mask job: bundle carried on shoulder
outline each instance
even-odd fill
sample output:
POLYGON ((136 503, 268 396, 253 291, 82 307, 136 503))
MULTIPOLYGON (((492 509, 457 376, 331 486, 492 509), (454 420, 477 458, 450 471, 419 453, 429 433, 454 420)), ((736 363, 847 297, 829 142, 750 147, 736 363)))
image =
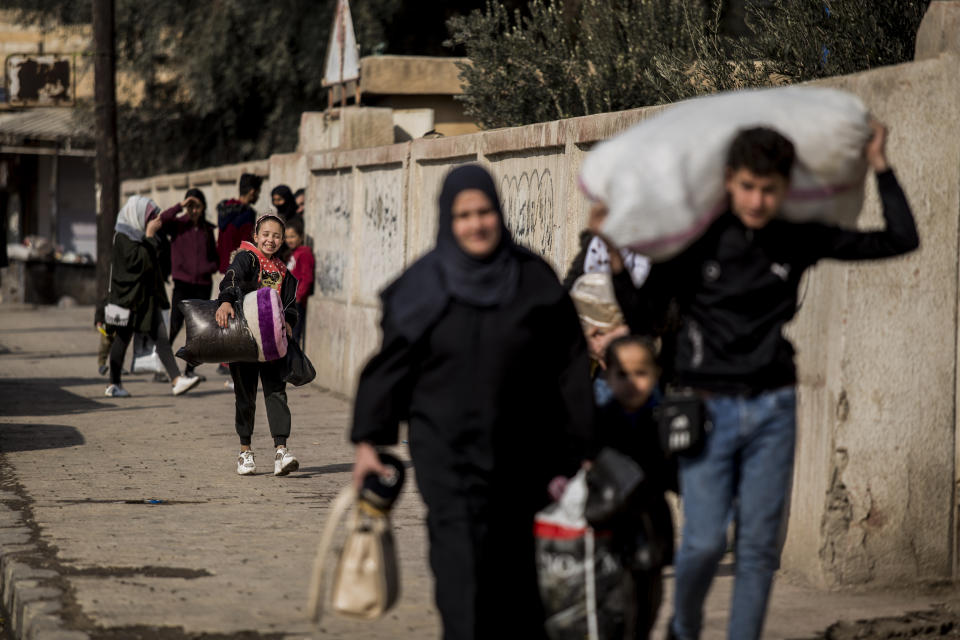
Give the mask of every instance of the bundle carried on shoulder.
POLYGON ((694 242, 726 207, 724 180, 727 151, 736 135, 744 129, 761 126, 773 128, 793 142, 797 156, 782 213, 790 221, 852 224, 862 205, 867 166, 862 151, 871 134, 868 110, 856 96, 840 90, 811 87, 785 87, 727 93, 679 103, 596 146, 585 159, 580 175, 580 185, 590 198, 604 202, 610 210, 602 231, 621 246, 628 247, 657 260, 667 260, 694 242))
POLYGON ((234 305, 234 317, 229 320, 228 327, 222 328, 217 324, 215 316, 220 303, 215 300, 184 300, 180 304, 186 330, 186 344, 177 352, 177 356, 192 364, 231 362, 264 362, 286 358, 288 347, 282 304, 278 293, 274 288, 264 287, 246 294, 240 304, 234 305))

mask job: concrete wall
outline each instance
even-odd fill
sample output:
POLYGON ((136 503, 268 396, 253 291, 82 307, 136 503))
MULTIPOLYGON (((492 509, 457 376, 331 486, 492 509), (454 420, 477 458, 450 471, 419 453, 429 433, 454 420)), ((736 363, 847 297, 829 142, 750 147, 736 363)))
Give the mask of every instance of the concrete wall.
MULTIPOLYGON (((890 156, 915 211, 923 246, 911 256, 877 263, 823 263, 810 272, 803 285, 803 305, 789 332, 797 344, 800 373, 799 435, 790 529, 783 558, 783 569, 819 586, 878 585, 956 577, 957 386, 958 224, 960 217, 960 140, 954 134, 960 124, 960 61, 946 46, 926 52, 924 60, 823 82, 859 94, 879 118, 891 124, 890 156)), ((256 166, 273 181, 308 180, 307 233, 313 237, 317 266, 317 292, 308 310, 307 346, 318 372, 317 384, 352 395, 359 369, 378 345, 378 291, 432 245, 436 231, 436 198, 443 175, 455 164, 478 161, 491 169, 500 187, 508 222, 519 240, 545 256, 561 274, 574 254, 587 207, 575 183, 579 167, 591 145, 658 111, 649 108, 467 135, 369 148, 280 155, 256 166)), ((124 193, 148 192, 164 204, 174 182, 177 191, 209 174, 223 179, 209 183, 217 198, 232 194, 239 166, 124 183, 124 193)), ((882 223, 873 181, 859 225, 866 229, 882 223)), ((959 3, 934 3, 934 9, 958 8, 959 3)))
MULTIPOLYGON (((956 335, 960 140, 943 134, 960 126, 960 77, 955 56, 945 57, 833 80, 830 84, 859 94, 879 118, 891 124, 890 155, 917 218, 922 244, 921 251, 897 260, 853 265, 823 264, 813 271, 805 284, 805 303, 790 333, 798 345, 800 376, 799 442, 791 529, 783 565, 797 568, 815 583, 828 585, 882 583, 955 575, 955 533, 956 335)), ((873 187, 859 223, 867 228, 883 224, 873 187)))

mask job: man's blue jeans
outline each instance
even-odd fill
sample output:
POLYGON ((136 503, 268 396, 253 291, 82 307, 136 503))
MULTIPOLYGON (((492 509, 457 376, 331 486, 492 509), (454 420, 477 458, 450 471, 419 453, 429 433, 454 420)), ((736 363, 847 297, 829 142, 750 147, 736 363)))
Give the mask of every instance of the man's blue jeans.
POLYGON ((796 392, 792 386, 749 397, 717 395, 707 397, 706 406, 714 424, 701 453, 695 457, 681 457, 679 461, 680 486, 683 503, 684 521, 681 546, 675 562, 676 588, 673 633, 682 640, 698 639, 701 630, 704 601, 726 547, 726 532, 732 510, 736 522, 735 571, 734 590, 728 637, 733 640, 760 639, 774 573, 779 567, 779 559, 793 470, 796 423, 796 392))

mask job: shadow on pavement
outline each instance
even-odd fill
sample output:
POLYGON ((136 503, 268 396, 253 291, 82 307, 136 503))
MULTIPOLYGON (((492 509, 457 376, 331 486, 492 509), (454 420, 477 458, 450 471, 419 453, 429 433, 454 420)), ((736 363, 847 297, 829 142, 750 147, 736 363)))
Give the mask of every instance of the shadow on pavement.
POLYGON ((26 333, 61 332, 67 331, 84 332, 92 332, 96 331, 89 325, 78 326, 66 324, 64 325, 32 327, 6 328, 0 329, 0 334, 26 333))
POLYGON ((0 452, 4 453, 62 448, 81 445, 85 443, 83 435, 75 428, 67 425, 45 424, 6 424, 0 434, 0 452))
POLYGON ((353 463, 348 463, 334 464, 322 466, 300 467, 298 474, 301 477, 309 474, 310 477, 318 475, 322 475, 348 472, 352 471, 353 463))
POLYGON ((0 379, 0 397, 3 401, 0 405, 0 416, 41 416, 69 414, 86 412, 112 407, 113 405, 95 401, 83 396, 67 391, 65 387, 91 383, 91 379, 73 378, 30 378, 26 379, 0 379))
MULTIPOLYGON (((321 475, 340 473, 351 472, 353 468, 353 462, 348 463, 342 463, 320 466, 300 467, 299 471, 296 475, 299 477, 311 477, 321 475)), ((404 468, 408 469, 413 467, 412 461, 402 461, 404 468)), ((292 474, 290 477, 294 477, 292 474)))

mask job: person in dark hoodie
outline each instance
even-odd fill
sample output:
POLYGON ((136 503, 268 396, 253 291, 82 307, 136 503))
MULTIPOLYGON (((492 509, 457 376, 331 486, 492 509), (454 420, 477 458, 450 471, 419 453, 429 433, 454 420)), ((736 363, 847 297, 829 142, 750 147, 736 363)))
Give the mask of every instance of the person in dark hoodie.
POLYGON ((232 254, 239 248, 241 243, 252 237, 256 213, 252 206, 258 199, 263 179, 253 174, 243 173, 239 180, 239 198, 224 200, 217 205, 219 234, 217 240, 217 249, 219 260, 219 273, 226 273, 231 261, 232 254))
POLYGON ((417 472, 417 483, 428 509, 427 523, 436 597, 446 640, 502 636, 507 620, 512 637, 545 638, 543 610, 538 591, 533 538, 533 514, 548 502, 547 485, 556 474, 572 474, 581 462, 576 452, 586 451, 593 436, 592 393, 587 350, 576 311, 550 266, 541 258, 515 244, 506 225, 493 179, 483 167, 467 164, 449 172, 439 197, 440 215, 436 247, 408 269, 382 293, 383 346, 362 371, 356 395, 351 439, 357 447, 353 481, 358 487, 369 472, 385 473, 375 447, 397 443, 400 420, 408 420, 410 450, 417 472))
MULTIPOLYGON (((170 235, 172 272, 174 284, 169 336, 171 346, 183 325, 183 314, 179 307, 180 301, 192 299, 210 300, 212 288, 212 274, 218 270, 219 260, 214 235, 215 227, 205 220, 206 203, 205 196, 201 190, 193 188, 187 191, 183 201, 164 211, 160 216, 163 231, 170 235)), ((192 375, 194 367, 188 364, 186 368, 186 375, 192 375)))
MULTIPOLYGON (((252 237, 256 213, 252 206, 258 201, 263 179, 259 176, 243 172, 239 180, 239 198, 221 201, 217 206, 218 222, 217 250, 219 261, 219 272, 225 274, 240 244, 252 237)), ((216 371, 223 375, 229 374, 227 363, 221 363, 216 371)), ((229 380, 225 386, 230 387, 233 383, 229 380)))

